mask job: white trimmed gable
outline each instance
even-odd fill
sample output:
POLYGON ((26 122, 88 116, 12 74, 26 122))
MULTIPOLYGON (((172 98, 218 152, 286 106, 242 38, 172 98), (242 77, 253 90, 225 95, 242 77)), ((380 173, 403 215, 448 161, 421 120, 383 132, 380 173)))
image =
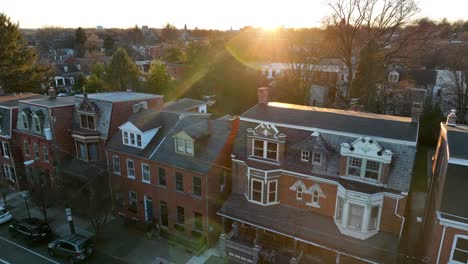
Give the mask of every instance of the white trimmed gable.
POLYGON ((124 145, 128 145, 144 149, 149 143, 157 133, 159 131, 160 127, 155 128, 147 131, 142 131, 134 125, 129 121, 124 124, 119 127, 119 128, 122 132, 122 138, 124 145), (141 146, 142 147, 130 144, 125 144, 124 133, 127 133, 141 136, 141 146))
POLYGON ((390 150, 385 150, 378 144, 376 140, 366 137, 362 137, 352 143, 351 145, 347 143, 342 143, 341 146, 340 152, 342 156, 348 156, 367 159, 385 163, 388 164, 391 162, 393 154, 390 150))
POLYGON ((306 186, 301 180, 297 180, 289 189, 295 191, 297 191, 300 187, 303 193, 311 194, 306 186))
POLYGON ((132 132, 143 133, 143 132, 134 125, 129 121, 119 127, 120 130, 124 130, 132 132))
POLYGON ((320 197, 324 197, 325 198, 326 196, 318 184, 315 184, 308 189, 311 194, 315 192, 319 192, 318 193, 320 197))

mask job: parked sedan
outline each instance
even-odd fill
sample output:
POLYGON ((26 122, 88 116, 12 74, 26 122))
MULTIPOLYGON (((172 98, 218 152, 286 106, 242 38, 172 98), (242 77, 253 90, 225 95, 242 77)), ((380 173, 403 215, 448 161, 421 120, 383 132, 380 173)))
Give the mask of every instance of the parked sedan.
POLYGON ((5 223, 9 221, 13 218, 11 214, 8 210, 1 206, 0 207, 0 224, 1 224, 5 223))
POLYGON ((17 220, 13 223, 9 225, 9 232, 12 237, 17 237, 24 240, 29 243, 40 241, 51 237, 52 233, 51 229, 47 223, 37 218, 26 218, 21 220, 17 220))
POLYGON ((76 263, 84 260, 88 258, 94 251, 94 246, 93 239, 79 234, 74 234, 67 237, 59 239, 53 242, 49 243, 48 248, 48 252, 50 256, 55 256, 66 259, 70 263, 76 263))

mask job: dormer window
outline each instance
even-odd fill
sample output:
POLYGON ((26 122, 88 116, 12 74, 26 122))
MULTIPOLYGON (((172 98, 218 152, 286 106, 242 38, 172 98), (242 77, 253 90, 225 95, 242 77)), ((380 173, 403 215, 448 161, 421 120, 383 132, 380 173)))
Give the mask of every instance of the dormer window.
POLYGON ((380 177, 380 171, 381 163, 375 161, 350 157, 348 159, 348 175, 360 177, 362 179, 368 179, 378 181, 380 177))
POLYGON ((37 133, 41 133, 41 124, 39 116, 35 113, 33 114, 32 115, 32 125, 33 131, 37 133))
POLYGON ((260 158, 274 160, 278 160, 278 143, 254 139, 253 142, 253 151, 252 155, 260 158))
POLYGON ((188 138, 179 137, 175 137, 175 145, 176 145, 175 149, 177 153, 192 155, 193 157, 194 153, 194 141, 188 138))
POLYGON ((29 122, 27 114, 23 111, 20 115, 21 115, 21 123, 23 127, 23 129, 28 130, 29 130, 29 122))
POLYGON ((321 166, 322 162, 322 154, 319 152, 314 151, 313 156, 313 157, 312 161, 313 165, 321 166))
POLYGON ((95 121, 95 117, 94 115, 84 114, 80 114, 80 127, 86 129, 95 130, 96 126, 95 121))
POLYGON ((398 82, 399 78, 399 73, 395 71, 393 71, 389 73, 388 80, 391 82, 398 82))
POLYGON ((142 148, 142 135, 138 133, 127 131, 123 131, 123 144, 126 145, 136 147, 142 148))
POLYGON ((301 153, 301 161, 307 161, 305 162, 309 161, 310 157, 310 152, 308 151, 302 150, 301 153))

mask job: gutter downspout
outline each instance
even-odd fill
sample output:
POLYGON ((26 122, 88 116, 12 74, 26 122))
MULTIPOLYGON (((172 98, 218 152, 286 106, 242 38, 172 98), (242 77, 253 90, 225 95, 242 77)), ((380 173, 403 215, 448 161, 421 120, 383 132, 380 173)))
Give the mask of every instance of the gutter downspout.
POLYGON ((396 200, 396 204, 394 213, 397 217, 401 219, 402 221, 399 234, 399 239, 401 239, 402 232, 404 227, 405 221, 405 217, 402 216, 398 214, 398 212, 399 202, 401 198, 396 200))
POLYGON ((111 198, 111 211, 114 211, 114 198, 112 184, 112 174, 110 168, 108 156, 108 152, 107 149, 105 149, 106 161, 108 173, 109 181, 109 187, 111 198))
POLYGON ((440 259, 440 256, 442 248, 444 241, 445 234, 446 228, 447 226, 444 225, 443 231, 439 247, 437 258, 436 264, 438 264, 440 259))

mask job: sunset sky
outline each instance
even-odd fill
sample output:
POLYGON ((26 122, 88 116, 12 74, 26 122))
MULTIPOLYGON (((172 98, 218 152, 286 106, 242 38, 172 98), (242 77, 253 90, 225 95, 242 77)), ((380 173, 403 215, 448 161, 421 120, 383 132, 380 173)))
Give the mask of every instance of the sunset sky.
MULTIPOLYGON (((127 28, 136 25, 147 25, 151 27, 160 27, 168 21, 180 28, 185 24, 191 29, 195 27, 219 29, 225 30, 231 28, 237 29, 247 25, 258 27, 272 28, 276 26, 295 27, 306 27, 319 26, 322 18, 328 13, 327 0, 237 0, 233 1, 219 0, 172 0, 168 1, 148 0, 115 0, 111 1, 95 0, 63 1, 55 0, 0 0, 0 11, 8 15, 13 21, 18 22, 22 28, 39 28, 45 26, 76 27, 95 27, 100 24, 106 28, 117 27, 127 28)), ((447 17, 452 21, 459 19, 468 19, 468 0, 418 0, 421 11, 421 16, 428 16, 435 19, 447 17)))

